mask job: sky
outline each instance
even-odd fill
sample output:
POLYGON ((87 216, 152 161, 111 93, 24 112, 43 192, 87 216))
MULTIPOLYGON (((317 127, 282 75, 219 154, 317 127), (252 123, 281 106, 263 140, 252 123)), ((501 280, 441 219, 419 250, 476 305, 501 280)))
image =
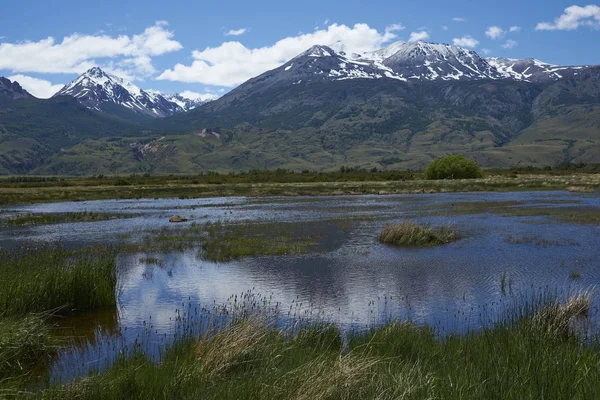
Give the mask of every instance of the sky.
POLYGON ((350 0, 258 1, 236 0, 202 1, 108 0, 89 2, 74 1, 4 0, 0 16, 0 75, 16 81, 38 98, 50 97, 64 85, 95 65, 133 82, 140 87, 166 93, 182 93, 191 98, 208 98, 223 94, 250 78, 277 67, 315 44, 327 45, 341 40, 351 51, 360 52, 374 50, 398 41, 423 40, 457 45, 472 49, 486 57, 536 58, 549 63, 567 65, 600 65, 600 4, 553 0, 505 0, 501 2, 485 0, 430 0, 426 2, 415 0, 350 0))

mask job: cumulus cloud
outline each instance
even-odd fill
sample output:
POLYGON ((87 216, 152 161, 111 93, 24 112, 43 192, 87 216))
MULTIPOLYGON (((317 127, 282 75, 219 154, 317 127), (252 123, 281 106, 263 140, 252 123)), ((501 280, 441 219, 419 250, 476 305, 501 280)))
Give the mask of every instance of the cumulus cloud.
POLYGON ((451 20, 454 22, 459 23, 466 22, 466 19, 461 17, 455 17, 451 20))
POLYGON ((230 30, 225 33, 226 36, 240 36, 246 33, 247 29, 246 28, 242 28, 240 29, 234 29, 230 30))
POLYGON ((411 32, 408 42, 424 41, 430 38, 430 35, 425 31, 420 31, 418 32, 411 32))
POLYGON ((520 26, 512 26, 509 28, 509 32, 513 33, 514 32, 518 32, 522 29, 521 28, 520 26))
POLYGON ((497 26, 491 26, 486 30, 485 35, 494 40, 502 37, 505 33, 503 29, 497 26))
POLYGON ((448 27, 449 26, 446 25, 442 26, 442 29, 445 31, 449 30, 448 29, 448 27))
POLYGON ((147 28, 141 33, 132 36, 122 35, 118 36, 73 34, 63 38, 62 42, 57 42, 52 36, 38 41, 29 41, 17 43, 0 42, 0 70, 5 69, 13 72, 58 73, 81 73, 97 64, 98 59, 108 59, 108 63, 119 63, 121 68, 126 69, 132 74, 145 76, 155 72, 151 62, 151 57, 161 55, 182 49, 182 45, 177 41, 173 39, 174 34, 166 29, 167 23, 163 21, 157 21, 154 25, 147 28))
POLYGON ((65 85, 59 84, 53 84, 49 81, 28 76, 20 74, 8 76, 9 80, 18 82, 22 87, 34 96, 38 98, 46 99, 51 97, 59 91, 65 85))
POLYGON ((511 49, 517 46, 519 44, 516 41, 512 40, 508 40, 501 46, 506 49, 511 49))
POLYGON ((556 18, 553 23, 545 22, 537 23, 536 30, 546 30, 550 31, 559 30, 573 30, 577 29, 581 26, 586 26, 598 29, 600 28, 600 6, 594 5, 579 6, 573 5, 565 9, 563 14, 556 18))
POLYGON ((192 54, 194 60, 191 65, 177 64, 172 68, 164 71, 157 79, 185 82, 192 82, 218 86, 233 87, 268 70, 278 67, 314 45, 328 45, 339 41, 343 43, 348 53, 370 51, 380 48, 384 44, 396 38, 396 32, 405 28, 398 24, 387 26, 383 33, 365 24, 357 24, 352 27, 338 24, 333 24, 325 29, 320 29, 310 33, 282 39, 269 46, 258 48, 248 48, 239 42, 233 41, 226 42, 217 47, 208 47, 203 50, 195 50, 192 54))
POLYGON ((475 48, 479 43, 479 41, 469 35, 467 35, 460 38, 454 38, 453 40, 453 44, 457 46, 471 48, 475 48))

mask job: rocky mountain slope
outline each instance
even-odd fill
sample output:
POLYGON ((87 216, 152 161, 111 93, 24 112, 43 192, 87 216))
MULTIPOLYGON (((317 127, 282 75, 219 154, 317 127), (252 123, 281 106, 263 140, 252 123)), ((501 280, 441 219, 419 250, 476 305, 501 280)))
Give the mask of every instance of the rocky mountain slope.
POLYGON ((13 82, 6 78, 0 76, 0 96, 13 99, 28 98, 34 98, 31 94, 22 88, 18 82, 13 82))
POLYGON ((134 113, 154 118, 164 117, 188 111, 204 103, 191 100, 177 94, 173 95, 163 95, 157 92, 144 90, 133 84, 119 77, 105 72, 98 67, 94 67, 81 75, 61 89, 54 97, 63 96, 70 96, 76 98, 80 103, 93 110, 105 112, 115 112, 115 105, 123 107, 134 113))
MULTIPOLYGON (((222 97, 184 113, 135 123, 86 136, 74 133, 56 138, 66 144, 57 151, 55 144, 43 157, 19 170, 45 174, 83 173, 192 172, 211 170, 245 170, 255 168, 335 169, 342 165, 393 169, 422 168, 434 157, 451 153, 464 153, 487 167, 522 165, 551 165, 566 161, 600 162, 600 67, 559 67, 533 60, 484 59, 472 51, 454 46, 417 42, 397 43, 375 52, 351 55, 339 44, 312 47, 280 67, 251 79, 222 97)), ((120 93, 120 89, 102 75, 79 85, 75 93, 96 121, 107 121, 106 107, 125 105, 152 110, 143 94, 120 93), (107 93, 119 101, 101 100, 107 93), (97 95, 97 89, 111 88, 97 95)), ((0 137, 0 156, 14 153, 14 146, 3 149, 0 137)), ((123 123, 123 115, 109 122, 123 123)), ((13 118, 12 133, 20 123, 13 118)), ((149 101, 159 94, 147 92, 149 101)), ((160 95, 166 101, 183 101, 160 95)), ((127 89, 127 84, 117 82, 119 87, 127 89)), ((43 145, 37 132, 36 143, 43 145)), ((0 103, 0 128, 3 122, 0 103)), ((11 170, 8 160, 4 170, 11 170)))

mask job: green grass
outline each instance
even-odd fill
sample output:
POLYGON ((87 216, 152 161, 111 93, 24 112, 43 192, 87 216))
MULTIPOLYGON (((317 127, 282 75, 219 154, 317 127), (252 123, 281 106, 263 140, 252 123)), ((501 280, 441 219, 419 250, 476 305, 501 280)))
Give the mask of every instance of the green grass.
POLYGON ((401 246, 428 247, 446 244, 458 240, 461 236, 449 226, 439 227, 433 227, 430 225, 421 225, 414 222, 407 221, 395 224, 387 224, 383 226, 382 231, 379 238, 380 242, 397 246, 401 246))
POLYGON ((428 181, 420 179, 423 174, 391 171, 370 173, 362 171, 327 173, 298 173, 270 171, 260 171, 255 173, 186 175, 182 176, 147 176, 75 178, 14 177, 0 180, 0 205, 27 203, 113 199, 166 198, 196 198, 230 196, 270 196, 380 194, 497 191, 566 190, 570 187, 580 187, 591 191, 600 189, 600 174, 546 175, 538 172, 528 175, 508 176, 504 174, 490 175, 481 179, 428 181))
POLYGON ((204 258, 213 261, 227 261, 248 256, 265 255, 297 255, 305 253, 316 244, 317 235, 295 235, 290 228, 282 224, 226 225, 217 223, 207 225, 207 231, 208 237, 202 246, 204 258))
POLYGON ((48 359, 48 355, 55 350, 57 342, 50 334, 50 329, 46 320, 48 316, 37 314, 31 314, 24 317, 14 317, 0 318, 0 398, 3 397, 3 389, 7 391, 10 386, 15 386, 29 375, 37 367, 44 366, 48 359))
POLYGON ((600 209, 596 208, 578 207, 520 207, 518 208, 508 208, 496 211, 503 215, 508 216, 529 217, 546 216, 561 222, 581 224, 600 224, 600 209))
POLYGON ((52 214, 32 213, 21 214, 11 218, 6 219, 2 222, 10 226, 32 225, 51 224, 74 222, 94 222, 114 219, 131 218, 135 215, 125 214, 98 213, 84 211, 86 212, 52 214))
POLYGON ((338 329, 330 326, 310 326, 299 329, 295 335, 269 326, 259 319, 242 320, 202 338, 183 340, 168 350, 160 363, 153 363, 141 354, 120 361, 108 371, 60 386, 52 386, 35 396, 48 399, 137 399, 156 398, 191 399, 195 398, 268 399, 391 399, 593 399, 600 395, 600 349, 595 341, 583 344, 578 322, 586 319, 591 300, 589 293, 579 293, 563 303, 551 301, 534 310, 526 308, 493 327, 460 336, 450 336, 441 341, 431 329, 404 323, 395 323, 363 333, 351 334, 345 346, 338 329))
POLYGON ((26 315, 32 312, 45 312, 51 310, 65 314, 73 310, 86 310, 116 306, 116 275, 115 252, 109 249, 102 249, 97 251, 81 252, 67 250, 60 247, 50 247, 41 249, 25 249, 0 253, 0 265, 2 265, 2 276, 0 280, 0 315, 8 316, 17 315, 26 315))

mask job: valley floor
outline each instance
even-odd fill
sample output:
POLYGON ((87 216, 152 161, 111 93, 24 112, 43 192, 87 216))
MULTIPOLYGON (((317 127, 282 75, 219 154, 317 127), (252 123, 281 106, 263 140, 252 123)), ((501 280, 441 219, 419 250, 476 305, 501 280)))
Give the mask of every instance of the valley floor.
POLYGON ((0 205, 49 202, 118 199, 194 198, 236 196, 316 196, 370 194, 376 195, 456 192, 501 191, 564 190, 582 192, 593 192, 600 189, 600 174, 579 173, 554 175, 541 173, 520 174, 503 172, 479 179, 459 180, 424 180, 417 174, 395 172, 363 173, 319 173, 303 174, 268 172, 255 174, 180 176, 150 176, 71 178, 42 178, 38 177, 6 178, 0 181, 0 205))

